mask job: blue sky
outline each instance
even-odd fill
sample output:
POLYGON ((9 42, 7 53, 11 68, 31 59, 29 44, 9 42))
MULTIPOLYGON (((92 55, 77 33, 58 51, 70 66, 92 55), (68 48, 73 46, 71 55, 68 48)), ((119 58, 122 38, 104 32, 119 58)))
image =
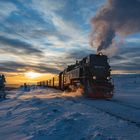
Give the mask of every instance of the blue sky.
MULTIPOLYGON (((106 2, 106 0, 1 0, 0 4, 0 62, 1 72, 13 73, 14 74, 23 73, 27 71, 33 70, 37 72, 44 73, 57 73, 65 68, 69 64, 74 63, 76 59, 79 59, 84 57, 91 53, 96 53, 96 48, 91 47, 89 43, 89 37, 92 30, 91 27, 91 18, 95 16, 97 12, 106 2)), ((119 39, 122 42, 114 48, 115 52, 109 55, 111 63, 112 69, 115 71, 130 73, 140 73, 140 33, 136 33, 119 39)))

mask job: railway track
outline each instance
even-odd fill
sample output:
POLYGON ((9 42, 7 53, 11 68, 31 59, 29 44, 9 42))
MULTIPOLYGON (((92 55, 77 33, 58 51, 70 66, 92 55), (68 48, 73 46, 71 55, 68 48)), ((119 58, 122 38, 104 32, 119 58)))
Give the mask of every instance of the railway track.
MULTIPOLYGON (((130 118, 125 117, 115 113, 105 110, 96 106, 94 106, 94 108, 109 115, 121 120, 126 121, 128 123, 134 124, 136 126, 140 128, 140 122, 135 121, 130 119, 130 118)), ((87 104, 86 103, 86 105, 87 105, 87 104)))
MULTIPOLYGON (((99 107, 97 106, 99 105, 90 104, 86 103, 81 100, 72 99, 72 101, 70 98, 71 101, 78 104, 79 103, 80 103, 93 108, 93 107, 97 110, 104 113, 116 118, 123 121, 127 122, 128 124, 132 124, 139 128, 140 128, 140 122, 138 122, 130 118, 116 113, 112 112, 107 109, 99 107)), ((117 104, 120 105, 121 105, 130 109, 131 107, 131 109, 140 110, 140 108, 138 107, 136 107, 132 105, 125 103, 121 101, 115 100, 104 100, 107 101, 112 102, 117 104)), ((69 100, 68 98, 67 100, 69 100)))
POLYGON ((140 107, 138 107, 134 105, 121 101, 113 99, 106 99, 106 101, 112 102, 123 106, 128 107, 133 109, 140 110, 140 107))

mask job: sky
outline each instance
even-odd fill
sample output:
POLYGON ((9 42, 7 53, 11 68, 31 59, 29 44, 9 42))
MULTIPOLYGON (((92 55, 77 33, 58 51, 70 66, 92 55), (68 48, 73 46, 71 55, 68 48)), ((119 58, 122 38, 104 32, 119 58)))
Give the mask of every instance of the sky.
MULTIPOLYGON (((91 53, 96 53, 97 47, 91 47, 90 42, 90 35, 92 31, 91 20, 97 13, 102 6, 108 1, 106 0, 0 0, 0 67, 0 73, 6 74, 8 84, 28 82, 36 82, 37 80, 44 79, 49 77, 53 74, 57 74, 69 65, 74 63, 77 59, 79 60, 91 53), (31 72, 37 74, 33 76, 28 76, 31 72)), ((117 45, 111 49, 115 50, 109 54, 110 62, 112 69, 112 73, 140 73, 140 32, 135 33, 131 34, 121 37, 117 36, 116 39, 117 45)))

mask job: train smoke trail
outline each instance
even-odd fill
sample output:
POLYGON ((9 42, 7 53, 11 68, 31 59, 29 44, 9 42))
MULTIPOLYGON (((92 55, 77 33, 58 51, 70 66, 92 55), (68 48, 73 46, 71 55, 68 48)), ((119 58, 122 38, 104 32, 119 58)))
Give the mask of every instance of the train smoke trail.
POLYGON ((140 0, 108 0, 106 4, 102 6, 100 10, 97 13, 95 17, 93 17, 91 21, 93 26, 93 31, 91 34, 91 44, 93 47, 97 47, 97 52, 99 52, 103 50, 107 50, 109 47, 113 45, 115 36, 117 35, 120 36, 124 36, 135 33, 140 32, 140 0))

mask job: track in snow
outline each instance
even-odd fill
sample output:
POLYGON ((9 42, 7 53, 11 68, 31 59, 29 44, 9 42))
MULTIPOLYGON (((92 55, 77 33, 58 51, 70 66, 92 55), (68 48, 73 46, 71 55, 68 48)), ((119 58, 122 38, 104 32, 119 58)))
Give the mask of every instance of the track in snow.
POLYGON ((106 101, 112 102, 123 106, 128 107, 133 109, 140 110, 140 107, 135 106, 131 104, 121 101, 113 99, 106 99, 106 101))
POLYGON ((101 111, 107 114, 109 114, 109 115, 122 120, 135 125, 140 128, 140 123, 132 120, 123 116, 116 114, 111 112, 95 106, 93 107, 96 108, 96 109, 101 111))
MULTIPOLYGON (((84 100, 69 99, 73 102, 76 103, 80 103, 88 106, 93 108, 93 107, 98 110, 98 111, 103 112, 111 116, 124 121, 128 123, 133 124, 139 128, 140 128, 140 122, 138 122, 122 115, 114 113, 110 111, 100 107, 96 107, 98 106, 92 104, 92 105, 87 104, 89 103, 81 102, 84 100)), ((112 100, 103 100, 105 101, 109 101, 113 103, 115 103, 122 106, 133 109, 138 110, 140 110, 140 108, 138 107, 132 106, 129 104, 122 102, 123 101, 114 100, 110 101, 112 100)), ((81 97, 80 99, 82 99, 81 97)), ((67 100, 69 100, 68 98, 67 100)), ((94 103, 94 100, 93 101, 94 103)))

